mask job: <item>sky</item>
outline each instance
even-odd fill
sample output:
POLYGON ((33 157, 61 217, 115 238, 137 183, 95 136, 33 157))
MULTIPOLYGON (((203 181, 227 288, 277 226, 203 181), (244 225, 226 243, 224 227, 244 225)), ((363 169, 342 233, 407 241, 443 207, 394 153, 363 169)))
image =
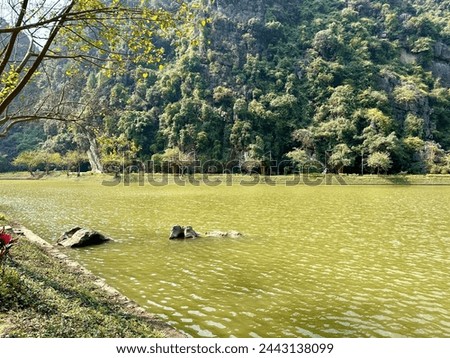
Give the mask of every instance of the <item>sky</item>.
MULTIPOLYGON (((56 10, 62 6, 67 3, 68 0, 30 0, 28 6, 27 17, 30 21, 34 20, 39 17, 42 13, 53 9, 56 10)), ((0 0, 0 16, 6 20, 10 23, 14 23, 21 8, 22 0, 0 0)))
MULTIPOLYGON (((27 13, 25 18, 27 23, 33 23, 43 16, 47 15, 52 11, 57 11, 66 4, 68 0, 30 0, 27 13)), ((7 21, 10 25, 15 23, 22 4, 22 0, 0 0, 0 17, 7 21)), ((47 27, 42 27, 25 31, 24 34, 33 39, 37 45, 44 44, 49 32, 47 27)))

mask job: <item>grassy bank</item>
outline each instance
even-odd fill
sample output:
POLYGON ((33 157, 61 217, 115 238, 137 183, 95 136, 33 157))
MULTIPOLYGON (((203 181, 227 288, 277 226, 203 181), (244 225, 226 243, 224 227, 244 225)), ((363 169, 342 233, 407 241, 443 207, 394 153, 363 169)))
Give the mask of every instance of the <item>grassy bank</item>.
MULTIPOLYGON (((97 278, 76 267, 68 265, 49 254, 48 250, 21 236, 11 250, 12 260, 7 261, 3 275, 0 270, 0 337, 161 337, 177 335, 161 322, 148 314, 126 304, 113 294, 95 284, 97 278)), ((7 224, 4 216, 0 214, 0 225, 7 224)))
POLYGON ((185 175, 175 176, 171 174, 150 173, 140 174, 134 173, 116 178, 111 174, 92 174, 89 172, 83 173, 78 177, 75 173, 68 176, 62 172, 52 172, 48 175, 37 176, 33 177, 28 173, 22 172, 14 173, 0 173, 0 180, 46 180, 69 181, 89 181, 98 182, 108 186, 121 185, 150 185, 161 186, 167 184, 192 185, 205 185, 209 186, 224 185, 237 185, 250 186, 258 184, 275 185, 285 185, 289 186, 302 185, 316 186, 319 185, 450 185, 450 175, 433 174, 423 175, 363 175, 331 174, 323 175, 319 174, 299 175, 278 175, 274 176, 230 174, 205 174, 185 175))

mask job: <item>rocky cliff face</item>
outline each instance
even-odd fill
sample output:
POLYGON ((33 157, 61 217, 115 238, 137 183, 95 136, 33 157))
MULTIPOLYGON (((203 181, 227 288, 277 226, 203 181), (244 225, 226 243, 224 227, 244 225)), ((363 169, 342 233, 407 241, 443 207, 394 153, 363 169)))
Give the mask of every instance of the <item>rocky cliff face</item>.
POLYGON ((437 41, 434 46, 434 53, 433 60, 430 67, 434 77, 438 78, 443 86, 450 88, 450 47, 446 44, 440 41, 437 41))
MULTIPOLYGON (((404 86, 417 94, 414 100, 402 103, 396 103, 395 110, 396 118, 401 121, 407 113, 413 114, 424 120, 424 128, 425 139, 434 140, 433 133, 438 129, 436 123, 432 121, 433 108, 428 97, 413 84, 402 81, 397 76, 387 75, 380 79, 379 83, 382 89, 391 95, 398 86, 404 86)), ((423 67, 432 73, 433 78, 444 88, 450 88, 450 47, 442 41, 436 41, 432 49, 432 55, 423 67)), ((424 61, 424 55, 413 53, 404 48, 400 52, 400 61, 406 65, 418 65, 424 61)))
MULTIPOLYGON (((11 61, 20 61, 23 57, 23 56, 28 50, 30 45, 30 41, 24 34, 20 34, 18 39, 17 44, 13 51, 11 61)), ((2 50, 6 47, 9 41, 10 37, 8 34, 0 34, 0 54, 2 54, 2 50)), ((0 28, 5 28, 9 26, 7 22, 2 18, 0 16, 0 28)))
POLYGON ((247 0, 215 0, 215 10, 222 13, 238 22, 245 22, 252 18, 258 18, 262 21, 265 17, 266 11, 267 6, 275 2, 270 0, 266 1, 256 0, 257 1, 247 0))
MULTIPOLYGON (((425 65, 425 68, 431 71, 434 78, 438 80, 443 87, 450 88, 450 47, 446 44, 441 41, 437 41, 434 45, 432 49, 432 55, 428 65, 425 65)), ((401 62, 407 65, 416 64, 420 63, 420 62, 424 56, 417 54, 411 52, 406 49, 402 49, 400 54, 400 58, 401 62)))

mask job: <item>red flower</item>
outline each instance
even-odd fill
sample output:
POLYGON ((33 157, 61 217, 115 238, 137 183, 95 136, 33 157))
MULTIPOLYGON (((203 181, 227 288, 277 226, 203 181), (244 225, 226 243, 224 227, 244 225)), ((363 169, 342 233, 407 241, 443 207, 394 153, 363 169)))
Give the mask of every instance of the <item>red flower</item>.
POLYGON ((11 240, 12 240, 12 236, 3 232, 1 233, 0 234, 0 240, 3 244, 5 246, 9 244, 10 244, 11 240))

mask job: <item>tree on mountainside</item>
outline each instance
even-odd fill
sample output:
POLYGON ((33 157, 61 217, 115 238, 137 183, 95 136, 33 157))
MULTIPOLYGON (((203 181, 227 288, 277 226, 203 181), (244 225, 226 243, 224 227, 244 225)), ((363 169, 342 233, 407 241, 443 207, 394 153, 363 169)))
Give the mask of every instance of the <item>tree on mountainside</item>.
MULTIPOLYGON (((5 135, 13 125, 38 119, 48 119, 66 121, 75 121, 83 117, 87 111, 86 105, 75 102, 65 88, 59 88, 56 94, 46 96, 37 103, 30 103, 30 97, 23 95, 23 91, 36 77, 40 71, 46 72, 45 66, 49 60, 70 60, 85 66, 97 67, 107 74, 121 71, 130 63, 159 63, 164 55, 164 48, 155 44, 155 37, 170 34, 181 36, 181 26, 184 37, 194 28, 189 26, 194 16, 190 6, 181 0, 174 0, 165 8, 151 6, 155 2, 150 0, 136 1, 69 0, 45 0, 38 2, 27 0, 1 1, 2 16, 8 18, 0 20, 0 137, 5 135)), ((64 76, 71 75, 77 68, 68 68, 64 76)))
POLYGON ((391 166, 392 162, 390 157, 388 153, 382 152, 373 152, 368 158, 367 163, 369 167, 377 171, 377 174, 380 174, 380 171, 384 171, 387 172, 391 166))
POLYGON ((332 154, 329 159, 329 163, 338 173, 342 173, 345 167, 351 166, 355 158, 352 154, 352 150, 345 144, 339 144, 334 147, 332 154))

